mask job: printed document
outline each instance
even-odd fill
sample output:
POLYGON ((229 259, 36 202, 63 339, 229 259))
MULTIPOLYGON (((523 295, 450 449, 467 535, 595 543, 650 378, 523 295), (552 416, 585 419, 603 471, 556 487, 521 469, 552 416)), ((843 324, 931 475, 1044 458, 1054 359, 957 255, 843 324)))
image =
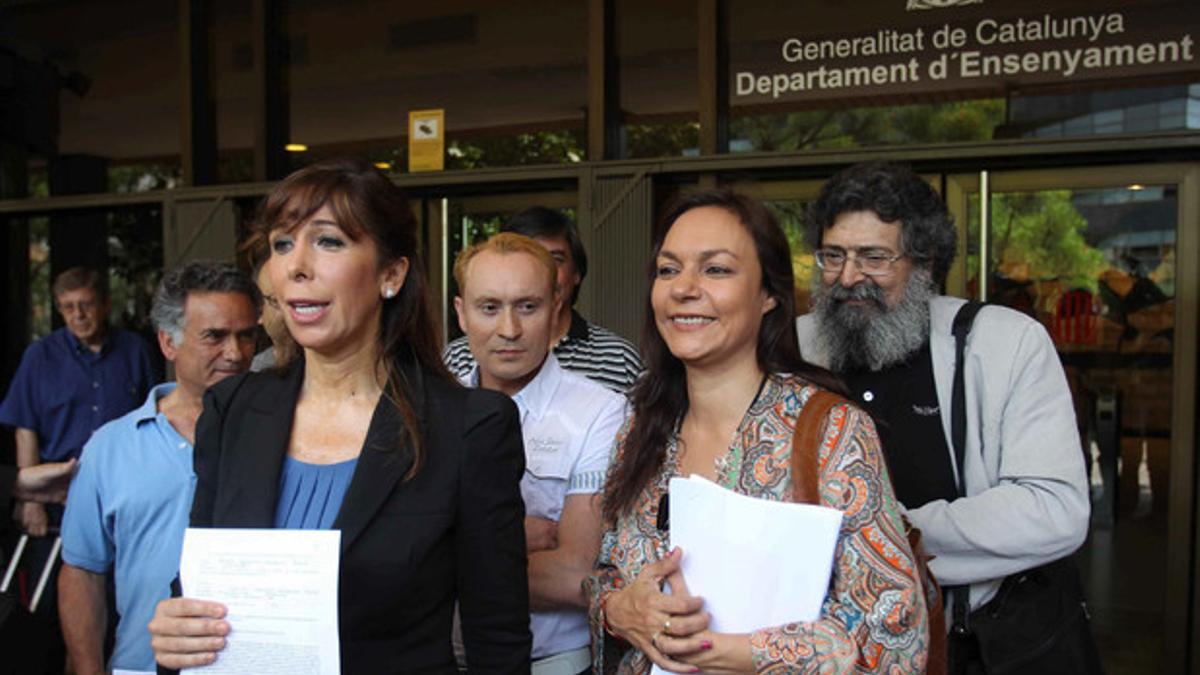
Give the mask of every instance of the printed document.
POLYGON ((179 573, 184 597, 222 602, 228 609, 226 618, 231 628, 225 646, 214 663, 192 670, 214 675, 338 675, 340 671, 337 605, 340 530, 231 529, 188 528, 185 534, 179 573))
MULTIPOLYGON (((670 544, 683 550, 681 569, 690 594, 705 599, 704 609, 711 614, 710 629, 721 633, 749 633, 756 629, 818 618, 829 586, 834 553, 843 513, 831 508, 766 500, 738 494, 696 475, 685 478, 671 478, 669 485, 670 544)), ((665 672, 655 666, 654 673, 665 672)))

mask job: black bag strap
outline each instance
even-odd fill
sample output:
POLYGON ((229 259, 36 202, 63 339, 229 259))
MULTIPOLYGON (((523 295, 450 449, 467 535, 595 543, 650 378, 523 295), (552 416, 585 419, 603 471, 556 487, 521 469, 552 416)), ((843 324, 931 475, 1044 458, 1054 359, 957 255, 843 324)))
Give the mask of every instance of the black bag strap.
MULTIPOLYGON (((955 367, 952 394, 951 417, 951 433, 955 462, 958 496, 966 497, 965 475, 966 431, 965 365, 964 360, 966 340, 977 314, 985 304, 977 300, 970 300, 957 311, 952 324, 952 331, 955 341, 955 367)), ((951 588, 953 598, 952 621, 952 631, 959 635, 967 635, 971 630, 968 622, 969 608, 969 584, 951 588)))
POLYGON ((964 359, 966 340, 976 315, 983 306, 982 301, 970 300, 959 309, 953 321, 952 331, 955 341, 955 368, 952 395, 951 426, 952 441, 955 459, 958 494, 960 498, 966 496, 964 463, 966 442, 966 415, 964 359))

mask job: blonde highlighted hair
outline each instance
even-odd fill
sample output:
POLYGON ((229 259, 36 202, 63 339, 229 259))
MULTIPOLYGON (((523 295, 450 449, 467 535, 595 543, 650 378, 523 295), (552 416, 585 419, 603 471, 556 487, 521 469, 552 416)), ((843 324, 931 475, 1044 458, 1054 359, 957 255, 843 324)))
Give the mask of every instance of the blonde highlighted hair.
POLYGON ((461 296, 465 287, 467 269, 471 260, 481 253, 489 251, 501 254, 525 253, 532 256, 545 268, 553 295, 557 293, 557 267, 555 261, 546 248, 532 238, 512 232, 502 232, 462 250, 456 258, 453 272, 461 296))

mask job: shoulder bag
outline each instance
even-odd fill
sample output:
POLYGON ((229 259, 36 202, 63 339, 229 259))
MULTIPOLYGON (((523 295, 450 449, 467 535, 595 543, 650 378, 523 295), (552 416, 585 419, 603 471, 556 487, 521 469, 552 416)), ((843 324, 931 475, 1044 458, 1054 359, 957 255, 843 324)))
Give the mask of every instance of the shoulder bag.
MULTIPOLYGON (((1008 673, 1037 674, 1091 674, 1103 672, 1095 642, 1091 634, 1089 617, 1078 571, 1071 556, 1006 577, 994 598, 975 611, 969 611, 969 586, 947 587, 953 599, 952 630, 956 640, 975 641, 984 674, 995 675, 1008 673)), ((983 304, 977 301, 970 301, 960 309, 954 320, 952 331, 957 342, 951 418, 959 497, 966 497, 964 470, 966 438, 966 417, 964 363, 965 344, 975 316, 983 304)))

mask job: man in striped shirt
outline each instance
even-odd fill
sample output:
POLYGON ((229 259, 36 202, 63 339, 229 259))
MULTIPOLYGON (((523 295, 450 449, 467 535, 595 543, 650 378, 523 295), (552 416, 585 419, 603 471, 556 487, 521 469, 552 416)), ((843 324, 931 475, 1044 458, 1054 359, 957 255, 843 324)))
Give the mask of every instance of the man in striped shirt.
MULTIPOLYGON (((552 352, 562 367, 597 382, 618 393, 627 392, 644 368, 639 353, 632 343, 612 332, 588 321, 573 308, 587 270, 587 257, 574 223, 559 211, 539 206, 522 210, 501 227, 501 231, 518 233, 533 238, 547 249, 556 262, 559 293, 564 298, 569 291, 569 302, 564 301, 555 322, 556 332, 552 341, 554 345, 552 352)), ((464 336, 449 342, 443 353, 443 359, 453 374, 460 378, 470 373, 476 363, 464 336)))

